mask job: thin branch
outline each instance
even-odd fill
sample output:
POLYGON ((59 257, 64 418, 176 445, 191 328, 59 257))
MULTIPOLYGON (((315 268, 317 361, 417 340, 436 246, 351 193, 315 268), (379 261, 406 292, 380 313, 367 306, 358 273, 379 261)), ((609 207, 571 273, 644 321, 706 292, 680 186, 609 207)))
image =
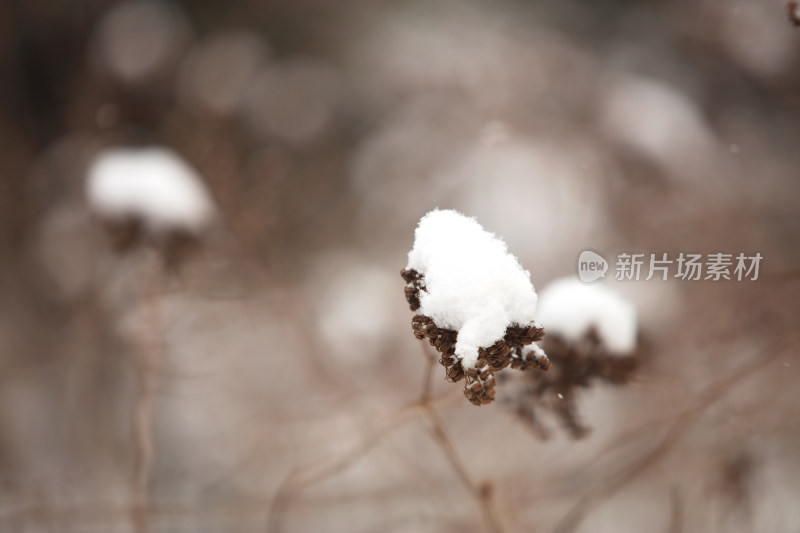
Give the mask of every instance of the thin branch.
POLYGON ((719 380, 708 387, 696 397, 692 405, 679 415, 669 427, 660 441, 652 450, 634 460, 614 475, 591 488, 567 513, 554 530, 558 533, 569 533, 575 530, 590 512, 639 475, 666 457, 672 448, 709 407, 718 401, 737 384, 767 367, 767 365, 797 346, 797 339, 785 342, 751 359, 726 377, 719 380))
POLYGON ((279 533, 283 527, 283 516, 290 500, 296 493, 304 488, 334 476, 348 468, 372 449, 388 434, 420 416, 424 416, 429 425, 434 440, 442 450, 460 481, 476 501, 488 530, 492 533, 502 533, 503 529, 493 507, 491 499, 491 484, 474 482, 460 458, 438 414, 437 405, 446 402, 447 398, 436 400, 432 399, 432 387, 435 358, 426 351, 423 344, 423 349, 427 362, 423 378, 422 390, 419 400, 403 408, 351 450, 334 460, 320 465, 291 470, 272 499, 267 516, 266 531, 270 533, 279 533))
POLYGON ((501 533, 503 528, 493 506, 492 499, 491 483, 486 482, 479 484, 472 479, 465 465, 458 455, 450 437, 446 431, 442 422, 434 408, 426 404, 424 407, 427 420, 430 424, 431 434, 445 455, 454 471, 463 485, 475 499, 488 530, 492 533, 501 533))
POLYGON ((678 487, 673 487, 670 493, 670 506, 671 510, 670 515, 670 522, 668 528, 668 533, 682 533, 683 529, 683 503, 680 490, 678 487))
POLYGON ((435 358, 428 353, 423 343, 423 351, 426 357, 426 366, 424 374, 421 397, 420 398, 420 405, 427 405, 431 397, 433 373, 433 369, 435 364, 435 358))
POLYGON ((491 533, 501 533, 503 528, 492 503, 491 483, 486 482, 479 484, 472 479, 465 465, 459 456, 436 409, 429 401, 435 357, 431 355, 422 340, 422 346, 427 362, 420 403, 430 427, 432 436, 448 460, 451 466, 461 482, 475 500, 480 510, 484 522, 491 533))
POLYGON ((134 528, 137 533, 147 533, 149 529, 148 519, 149 487, 155 456, 153 430, 154 424, 155 396, 158 384, 161 333, 162 329, 158 309, 158 292, 159 276, 156 268, 145 286, 144 302, 145 312, 148 323, 144 331, 149 332, 149 339, 144 332, 136 353, 137 395, 133 408, 132 429, 135 446, 135 459, 131 483, 132 497, 131 515, 134 528))
POLYGON ((393 416, 386 420, 352 449, 331 461, 327 461, 320 465, 312 465, 302 469, 293 469, 284 480, 273 499, 268 512, 266 532, 276 533, 282 531, 283 515, 285 510, 288 506, 288 502, 297 491, 330 478, 345 470, 362 458, 387 435, 421 415, 420 405, 416 402, 401 409, 393 416))

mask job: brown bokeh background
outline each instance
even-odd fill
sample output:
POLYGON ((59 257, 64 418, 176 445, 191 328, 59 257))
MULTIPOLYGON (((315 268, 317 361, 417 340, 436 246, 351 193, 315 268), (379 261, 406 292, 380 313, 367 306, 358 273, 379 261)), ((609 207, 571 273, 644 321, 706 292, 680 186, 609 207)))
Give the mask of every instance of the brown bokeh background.
POLYGON ((800 531, 800 364, 796 342, 800 305, 800 36, 780 0, 687 1, 361 1, 8 1, 0 5, 0 531, 224 531, 349 532, 514 531, 790 533, 800 531), (758 281, 607 281, 636 303, 648 352, 633 382, 622 386, 598 384, 580 394, 579 409, 592 434, 576 442, 561 430, 540 441, 499 402, 476 408, 435 368, 432 394, 439 425, 418 405, 427 358, 412 334, 400 276, 419 216, 435 207, 460 209, 505 239, 538 286, 573 272, 579 251, 590 247, 612 260, 620 252, 760 252, 764 257, 758 281), (117 255, 83 199, 86 167, 99 149, 163 144, 179 153, 202 175, 221 213, 217 224, 181 266, 167 268, 150 246, 117 255), (142 494, 132 488, 144 436, 153 448, 142 494), (153 402, 146 425, 136 423, 143 393, 153 402), (446 430, 456 451, 447 454, 436 428, 446 430), (466 484, 451 459, 456 455, 471 478, 466 484), (156 362, 141 378, 142 353, 156 362))

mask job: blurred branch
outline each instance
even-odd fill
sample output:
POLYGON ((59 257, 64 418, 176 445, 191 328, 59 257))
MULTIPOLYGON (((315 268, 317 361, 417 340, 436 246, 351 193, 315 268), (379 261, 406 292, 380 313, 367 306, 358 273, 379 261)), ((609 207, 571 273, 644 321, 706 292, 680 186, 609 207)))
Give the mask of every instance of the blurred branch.
POLYGON ((422 348, 427 361, 425 376, 420 403, 430 427, 431 433, 452 467, 461 482, 475 500, 480 510, 483 519, 489 531, 493 533, 503 532, 502 524, 497 516, 492 503, 492 486, 490 482, 476 483, 471 477, 466 467, 460 458, 452 442, 436 409, 429 401, 433 369, 435 358, 429 353, 423 339, 422 348))
POLYGON ((155 455, 153 429, 154 423, 155 395, 157 390, 162 326, 158 311, 159 292, 158 290, 160 278, 158 268, 154 268, 148 281, 145 285, 144 302, 144 309, 148 323, 142 334, 136 361, 138 384, 137 396, 133 409, 132 429, 135 447, 135 459, 132 480, 132 520, 136 533, 145 533, 149 530, 147 509, 149 502, 149 488, 155 455), (147 331, 150 338, 144 338, 147 331))
POLYGON ((595 484, 567 513, 553 531, 559 533, 574 532, 590 512, 634 479, 666 457, 673 447, 708 408, 720 400, 734 387, 746 378, 751 377, 791 350, 797 347, 799 340, 793 339, 779 344, 748 361, 732 373, 709 386, 695 398, 692 405, 676 417, 659 442, 653 449, 626 465, 618 472, 607 479, 595 484))
POLYGON ((678 487, 673 487, 670 493, 670 522, 668 528, 668 533, 681 533, 683 530, 683 503, 680 490, 678 487))
POLYGON ((473 480, 455 448, 438 413, 437 404, 445 403, 447 398, 437 401, 432 398, 432 383, 435 360, 427 351, 423 345, 426 363, 420 400, 401 409, 350 451, 332 461, 319 466, 312 466, 301 469, 294 469, 287 475, 272 500, 268 513, 266 531, 273 533, 282 531, 284 513, 292 496, 299 490, 334 476, 350 467, 379 443, 384 437, 421 415, 424 416, 429 425, 434 440, 443 452, 460 481, 475 500, 488 531, 492 533, 501 533, 503 529, 491 501, 492 492, 490 482, 478 483, 473 480))
POLYGON ((294 468, 285 478, 274 497, 268 513, 267 531, 274 533, 282 530, 283 514, 292 496, 298 491, 304 488, 323 481, 336 475, 350 467, 363 457, 389 434, 420 416, 420 404, 417 402, 402 408, 383 422, 380 426, 368 435, 352 449, 331 461, 325 461, 320 465, 312 465, 305 468, 294 468))

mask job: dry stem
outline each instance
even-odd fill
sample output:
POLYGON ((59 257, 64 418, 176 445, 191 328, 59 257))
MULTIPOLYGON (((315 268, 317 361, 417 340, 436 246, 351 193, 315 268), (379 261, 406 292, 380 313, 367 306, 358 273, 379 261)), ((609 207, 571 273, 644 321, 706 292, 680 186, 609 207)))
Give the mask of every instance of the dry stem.
POLYGON ((344 470, 353 464, 391 432, 422 415, 428 423, 434 440, 441 449, 460 481, 475 500, 488 531, 492 533, 502 533, 503 529, 492 504, 491 484, 486 482, 478 483, 473 480, 463 462, 459 457, 453 444, 438 414, 437 405, 447 400, 435 400, 432 395, 432 384, 435 358, 427 352, 424 342, 422 348, 427 361, 419 400, 403 408, 390 418, 352 450, 332 462, 290 471, 274 496, 268 512, 266 530, 271 533, 276 533, 282 530, 283 522, 283 514, 291 498, 297 491, 331 477, 344 470))
POLYGON ((498 533, 503 531, 502 525, 496 514, 492 501, 491 482, 476 483, 471 477, 466 467, 460 458, 453 444, 435 407, 429 402, 435 358, 428 351, 423 341, 422 348, 427 361, 425 377, 423 384, 423 390, 420 401, 420 405, 430 426, 431 434, 448 460, 451 466, 461 482, 475 500, 480 510, 483 519, 489 532, 498 533))
POLYGON ((656 446, 645 454, 635 459, 614 475, 590 488, 587 492, 567 513, 554 530, 559 533, 568 533, 574 531, 591 511, 646 470, 650 469, 667 456, 673 447, 708 408, 724 397, 727 392, 746 378, 755 374, 798 345, 798 339, 792 340, 770 348, 766 352, 751 359, 727 376, 712 384, 696 397, 693 404, 676 417, 656 446))
POLYGON ((133 409, 132 430, 135 447, 135 456, 131 487, 132 500, 131 515, 134 528, 137 533, 146 533, 149 529, 148 519, 149 495, 149 487, 155 455, 153 430, 154 422, 155 396, 158 384, 158 373, 160 354, 160 333, 162 329, 158 312, 158 295, 159 277, 157 267, 145 287, 144 299, 148 325, 143 331, 149 332, 149 339, 144 332, 136 353, 137 395, 133 409))

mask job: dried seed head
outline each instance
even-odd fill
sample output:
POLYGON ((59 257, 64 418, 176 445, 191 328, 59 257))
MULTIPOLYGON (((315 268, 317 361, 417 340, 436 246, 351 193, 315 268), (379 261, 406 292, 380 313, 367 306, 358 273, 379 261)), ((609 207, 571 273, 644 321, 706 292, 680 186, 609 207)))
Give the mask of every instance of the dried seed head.
POLYGON ((786 4, 787 13, 789 21, 796 27, 800 26, 800 3, 793 0, 789 0, 786 4))
MULTIPOLYGON (((546 373, 525 373, 523 382, 514 395, 504 399, 504 403, 540 438, 547 438, 549 434, 537 415, 538 410, 543 409, 554 414, 573 439, 585 437, 591 431, 581 421, 578 411, 576 401, 579 388, 588 388, 595 380, 617 385, 629 382, 641 359, 641 343, 633 354, 623 357, 608 351, 595 329, 591 329, 577 342, 552 333, 545 338, 542 344, 548 355, 546 364, 553 369, 546 373)), ((542 364, 541 359, 536 358, 536 347, 523 349, 518 357, 512 357, 512 366, 518 366, 542 364)))
POLYGON ((454 351, 464 367, 477 368, 481 348, 488 349, 506 335, 508 326, 534 327, 538 298, 530 279, 530 274, 508 250, 506 244, 495 235, 487 231, 474 219, 452 210, 440 210, 436 209, 423 216, 415 232, 414 245, 409 253, 405 274, 409 304, 419 314, 431 317, 439 327, 451 329, 459 333, 454 351))
POLYGON ((216 217, 215 205, 201 177, 177 153, 165 148, 109 148, 97 153, 88 169, 86 180, 86 197, 91 210, 107 229, 112 245, 117 252, 124 252, 143 244, 152 245, 159 251, 168 267, 176 267, 200 242, 203 235, 211 228, 216 217))
POLYGON ((158 251, 166 267, 170 269, 178 268, 184 261, 201 247, 201 237, 194 233, 180 229, 165 229, 158 232, 148 231, 146 224, 140 217, 131 216, 116 218, 97 218, 104 229, 111 247, 118 254, 125 254, 141 246, 150 246, 158 251))
POLYGON ((552 364, 542 349, 537 344, 533 344, 523 348, 517 347, 512 351, 511 362, 512 369, 525 370, 532 369, 544 372, 550 369, 552 364))
POLYGON ((475 405, 481 405, 491 403, 495 398, 495 390, 496 382, 493 370, 487 366, 480 370, 470 369, 466 374, 466 380, 464 394, 471 403, 475 405))
POLYGON ((409 304, 412 311, 418 310, 420 306, 419 295, 419 291, 425 289, 421 282, 421 276, 417 271, 402 269, 401 275, 407 284, 405 291, 405 296, 409 304))
MULTIPOLYGON (((480 405, 491 403, 495 398, 495 373, 509 366, 515 369, 525 370, 548 371, 550 364, 543 350, 531 344, 544 338, 544 330, 537 326, 524 327, 513 325, 507 327, 504 337, 491 346, 480 348, 477 363, 473 366, 465 368, 455 352, 458 335, 457 331, 438 327, 432 318, 418 313, 413 317, 411 322, 414 335, 418 340, 426 339, 441 355, 439 362, 444 367, 447 381, 456 382, 465 379, 464 394, 473 405, 480 405)), ((401 275, 408 284, 405 289, 406 298, 412 310, 419 310, 419 292, 425 290, 424 277, 414 270, 402 270, 401 275)))
POLYGON ((114 251, 118 253, 124 253, 140 244, 144 239, 144 229, 140 219, 133 217, 129 217, 122 219, 109 219, 103 221, 103 226, 106 232, 110 244, 114 251))

